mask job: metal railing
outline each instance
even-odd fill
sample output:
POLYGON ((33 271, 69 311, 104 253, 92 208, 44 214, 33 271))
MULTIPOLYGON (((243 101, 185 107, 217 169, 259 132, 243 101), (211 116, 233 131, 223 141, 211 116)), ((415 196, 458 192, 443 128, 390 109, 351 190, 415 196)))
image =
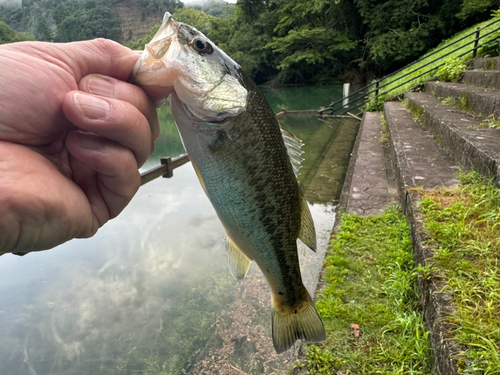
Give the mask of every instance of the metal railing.
POLYGON ((161 165, 151 169, 141 174, 141 186, 161 176, 165 178, 169 178, 173 177, 173 170, 178 167, 182 166, 190 161, 188 154, 184 154, 174 158, 168 157, 164 157, 160 159, 161 165))
POLYGON ((500 18, 489 24, 437 50, 374 82, 354 92, 348 96, 331 103, 328 107, 318 111, 319 115, 325 112, 336 113, 342 115, 355 110, 382 96, 384 96, 401 87, 414 82, 416 83, 419 78, 435 71, 445 64, 445 58, 450 55, 462 49, 473 45, 473 47, 456 56, 462 57, 472 52, 472 57, 475 58, 480 47, 479 42, 482 39, 500 30, 500 25, 493 30, 481 35, 481 31, 494 25, 500 22, 500 18), (468 38, 473 35, 476 35, 472 41, 442 55, 433 60, 422 65, 416 65, 424 60, 450 47, 463 40, 468 38), (417 76, 403 80, 403 79, 436 62, 440 63, 432 67, 417 76), (395 75, 416 66, 417 67, 401 76, 391 80, 395 75), (399 83, 396 86, 388 88, 386 87, 395 83, 399 83), (348 98, 348 104, 341 103, 348 98), (383 87, 387 89, 382 92, 383 87))

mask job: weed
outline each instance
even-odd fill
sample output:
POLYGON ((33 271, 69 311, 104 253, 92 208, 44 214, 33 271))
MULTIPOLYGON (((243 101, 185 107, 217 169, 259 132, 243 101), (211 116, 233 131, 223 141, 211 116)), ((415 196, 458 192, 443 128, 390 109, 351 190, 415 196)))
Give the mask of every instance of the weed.
POLYGON ((462 96, 460 96, 460 100, 459 105, 458 104, 459 109, 469 112, 473 112, 473 110, 471 106, 468 101, 467 97, 464 95, 462 96))
POLYGON ((383 106, 384 102, 388 99, 385 97, 381 97, 381 96, 371 101, 366 105, 365 110, 365 111, 374 112, 381 111, 383 110, 383 106))
POLYGON ((481 123, 480 126, 492 128, 496 129, 500 129, 500 118, 495 118, 494 114, 492 114, 485 118, 485 122, 481 123))
POLYGON ((418 289, 416 283, 417 274, 414 268, 409 230, 405 219, 396 207, 391 207, 383 215, 375 217, 361 217, 349 214, 343 214, 341 228, 332 243, 332 249, 326 260, 327 265, 324 276, 326 284, 316 305, 318 310, 324 321, 328 338, 325 343, 309 346, 307 350, 307 367, 312 375, 334 374, 340 371, 350 374, 431 374, 431 360, 428 342, 428 333, 425 329, 422 316, 418 309, 418 289), (360 336, 356 337, 351 327, 353 323, 359 326, 360 336))
POLYGON ((459 359, 461 371, 468 374, 500 374, 500 350, 498 346, 500 338, 500 242, 498 234, 500 229, 500 191, 490 180, 486 180, 477 172, 459 175, 461 184, 459 188, 433 192, 422 197, 421 204, 425 226, 430 235, 430 240, 438 249, 433 260, 444 270, 447 281, 447 291, 451 294, 456 308, 449 320, 456 328, 453 333, 454 337, 465 349, 460 355, 459 359))
POLYGON ((414 115, 416 121, 422 126, 425 126, 425 112, 423 108, 405 99, 406 100, 401 103, 414 115))
POLYGON ((449 97, 445 98, 440 98, 442 104, 451 106, 455 106, 457 105, 457 101, 455 97, 449 97))
POLYGON ((473 110, 466 96, 462 95, 457 98, 455 97, 440 98, 442 103, 446 105, 454 106, 462 110, 472 113, 474 111, 473 110))
POLYGON ((456 82, 462 78, 463 72, 466 68, 466 65, 462 61, 461 57, 456 57, 452 58, 446 59, 444 64, 437 70, 436 74, 437 78, 441 81, 448 82, 456 82))
POLYGON ((382 133, 380 138, 379 141, 381 143, 386 147, 388 146, 389 137, 389 133, 388 122, 384 114, 381 114, 380 117, 381 121, 382 133))

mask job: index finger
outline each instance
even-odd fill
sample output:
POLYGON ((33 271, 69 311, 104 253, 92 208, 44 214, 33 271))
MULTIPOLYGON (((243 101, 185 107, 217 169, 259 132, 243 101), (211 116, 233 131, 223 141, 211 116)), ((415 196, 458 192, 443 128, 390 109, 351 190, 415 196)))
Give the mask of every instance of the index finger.
POLYGON ((150 124, 153 142, 158 139, 160 131, 157 113, 154 104, 145 92, 137 86, 111 77, 97 74, 91 74, 84 77, 79 83, 79 89, 92 94, 125 101, 136 107, 146 118, 150 124))

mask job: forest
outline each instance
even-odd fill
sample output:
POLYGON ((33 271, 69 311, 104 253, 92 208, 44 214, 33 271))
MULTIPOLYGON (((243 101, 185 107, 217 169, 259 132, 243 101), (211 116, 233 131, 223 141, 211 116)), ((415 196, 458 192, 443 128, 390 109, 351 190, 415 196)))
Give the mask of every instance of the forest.
POLYGON ((120 19, 113 7, 119 1, 129 1, 144 8, 143 14, 171 12, 177 20, 193 25, 205 34, 236 61, 260 84, 329 84, 341 82, 363 83, 375 77, 381 77, 408 63, 453 34, 480 21, 489 19, 492 11, 500 7, 500 0, 250 0, 238 0, 236 4, 229 4, 222 0, 203 0, 185 5, 178 0, 23 0, 22 7, 0 6, 0 43, 32 39, 56 42, 65 42, 102 37, 117 40, 134 49, 142 49, 158 29, 156 24, 147 36, 137 41, 122 41, 120 19))

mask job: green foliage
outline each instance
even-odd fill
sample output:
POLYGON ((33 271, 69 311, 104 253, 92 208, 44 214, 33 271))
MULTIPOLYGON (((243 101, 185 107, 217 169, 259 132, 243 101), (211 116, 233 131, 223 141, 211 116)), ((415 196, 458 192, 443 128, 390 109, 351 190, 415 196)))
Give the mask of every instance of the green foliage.
POLYGON ((366 111, 372 112, 381 111, 383 110, 383 105, 386 99, 387 98, 381 97, 377 97, 377 98, 369 102, 364 109, 366 111))
POLYGON ((192 8, 185 7, 176 11, 173 16, 177 21, 185 23, 190 25, 196 28, 208 36, 214 23, 218 23, 220 21, 218 19, 203 12, 192 8))
POLYGON ((54 12, 54 16, 57 26, 57 31, 55 40, 59 42, 66 42, 91 39, 102 37, 120 41, 122 32, 119 19, 117 14, 114 10, 110 0, 87 0, 83 2, 74 1, 61 3, 57 6, 54 12))
MULTIPOLYGON (((500 55, 500 30, 492 33, 488 36, 482 40, 482 44, 478 51, 479 55, 489 57, 495 57, 500 55)), ((500 9, 492 12, 492 17, 496 18, 500 18, 500 9)))
POLYGON ((0 44, 11 43, 15 42, 22 41, 34 40, 34 36, 24 33, 16 33, 10 29, 10 28, 5 22, 1 21, 0 22, 0 44))
POLYGON ((447 59, 441 67, 437 70, 436 74, 437 78, 441 81, 448 82, 456 82, 462 78, 463 72, 466 68, 465 64, 462 63, 462 59, 456 57, 447 59))
POLYGON ((450 97, 444 98, 441 100, 443 104, 457 107, 462 110, 469 112, 473 112, 473 110, 466 96, 464 95, 458 97, 450 97))
MULTIPOLYGON (((144 9, 144 16, 151 14, 161 14, 167 11, 172 13, 178 8, 182 8, 182 3, 178 0, 128 0, 133 4, 137 5, 144 9)), ((118 0, 114 0, 115 3, 118 0)))
POLYGON ((307 358, 308 356, 307 366, 309 370, 309 375, 329 375, 332 373, 330 369, 336 367, 336 360, 332 354, 328 349, 323 350, 318 347, 312 344, 307 351, 307 358))
POLYGON ((10 43, 16 41, 15 38, 15 34, 4 21, 0 21, 0 43, 4 44, 5 43, 10 43))
POLYGON ((344 2, 317 1, 312 4, 298 0, 293 0, 286 3, 277 10, 278 18, 274 29, 273 40, 266 47, 279 57, 277 67, 280 71, 278 81, 295 83, 317 81, 319 76, 323 76, 322 82, 334 82, 334 77, 339 75, 342 69, 342 60, 348 60, 353 57, 353 51, 357 45, 356 37, 358 32, 349 28, 356 23, 355 19, 349 19, 344 11, 345 6, 344 2))
POLYGON ((327 266, 324 275, 326 286, 321 293, 316 305, 327 330, 327 342, 309 347, 307 354, 307 366, 311 374, 333 374, 337 373, 358 374, 431 374, 431 359, 427 332, 424 325, 422 315, 418 310, 418 291, 416 283, 417 274, 413 264, 411 240, 405 218, 394 206, 379 217, 361 217, 349 214, 343 214, 341 228, 332 243, 332 249, 326 259, 327 266), (351 323, 359 324, 360 334, 356 339, 351 323))
MULTIPOLYGON (((116 40, 121 40, 122 36, 120 23, 121 21, 112 4, 122 0, 38 0, 36 1, 23 1, 21 8, 4 5, 0 5, 0 19, 7 23, 15 31, 27 32, 34 35, 36 40, 65 42, 69 41, 89 39, 100 37, 104 37, 116 40)), ((163 14, 166 10, 171 12, 183 6, 179 0, 124 0, 143 8, 143 17, 152 14, 163 14)))
MULTIPOLYGON (((475 31, 479 25, 482 29, 482 33, 491 33, 498 25, 488 26, 492 21, 487 21, 469 28, 444 41, 435 48, 441 50, 433 55, 434 50, 431 50, 425 55, 420 58, 421 61, 410 67, 402 70, 402 71, 390 77, 380 81, 380 100, 383 101, 396 96, 421 84, 426 82, 435 74, 441 63, 440 57, 445 56, 450 56, 449 59, 453 60, 458 58, 464 61, 472 57, 472 53, 465 56, 460 56, 463 52, 459 47, 472 48, 475 38, 475 31), (406 80, 409 83, 403 84, 406 80), (453 52, 456 48, 458 51, 453 52), (449 47, 445 46, 452 45, 449 47)), ((377 103, 372 101, 367 105, 376 108, 377 103)))
POLYGON ((223 0, 199 0, 201 1, 193 2, 189 3, 189 6, 206 13, 212 16, 220 18, 226 18, 230 16, 232 9, 235 5, 227 2, 223 0))
POLYGON ((496 6, 500 5, 500 1, 496 0, 463 0, 462 5, 460 11, 457 15, 458 19, 464 20, 468 18, 474 17, 489 10, 491 10, 492 6, 496 6))
POLYGON ((384 67, 383 71, 390 71, 415 58, 431 47, 437 44, 444 38, 452 35, 451 30, 457 30, 452 15, 459 11, 459 3, 455 1, 437 1, 409 0, 405 1, 395 0, 382 1, 375 4, 369 0, 358 0, 359 11, 365 24, 370 28, 366 36, 366 43, 369 53, 369 58, 364 61, 365 65, 374 63, 378 66, 384 67))
MULTIPOLYGON (((462 8, 462 3, 454 0, 440 0, 433 2, 422 0, 383 0, 375 3, 371 0, 338 1, 318 0, 310 2, 291 0, 285 2, 271 1, 241 0, 235 5, 224 5, 218 0, 210 0, 192 4, 193 8, 178 9, 174 14, 175 18, 194 26, 204 33, 237 62, 258 83, 270 82, 276 84, 329 84, 347 81, 358 84, 367 77, 380 76, 393 70, 419 56, 422 52, 438 44, 444 38, 472 23, 467 15, 461 21, 455 16, 462 8), (202 9, 213 14, 204 13, 202 9)), ((490 7, 482 8, 469 17, 487 19, 490 7)), ((132 48, 139 49, 150 40, 149 36, 143 40, 127 44, 132 48)), ((419 82, 428 79, 430 73, 419 78, 419 82)), ((378 108, 380 103, 373 103, 372 108, 378 108)), ((151 36, 158 30, 155 26, 151 36)))
POLYGON ((500 129, 500 118, 494 116, 494 114, 490 114, 487 118, 486 117, 484 122, 480 124, 481 126, 496 129, 500 129))
POLYGON ((500 242, 498 236, 498 230, 500 226, 500 191, 490 180, 486 180, 477 172, 460 175, 461 187, 454 189, 444 189, 425 194, 421 202, 421 210, 425 215, 424 219, 425 227, 430 234, 429 241, 438 248, 433 260, 444 269, 447 281, 446 291, 451 294, 456 311, 449 319, 455 329, 453 333, 454 337, 464 348, 459 359, 462 365, 462 372, 469 374, 498 374, 500 367, 500 354, 497 346, 500 341, 500 276, 498 266, 500 258, 500 242))

